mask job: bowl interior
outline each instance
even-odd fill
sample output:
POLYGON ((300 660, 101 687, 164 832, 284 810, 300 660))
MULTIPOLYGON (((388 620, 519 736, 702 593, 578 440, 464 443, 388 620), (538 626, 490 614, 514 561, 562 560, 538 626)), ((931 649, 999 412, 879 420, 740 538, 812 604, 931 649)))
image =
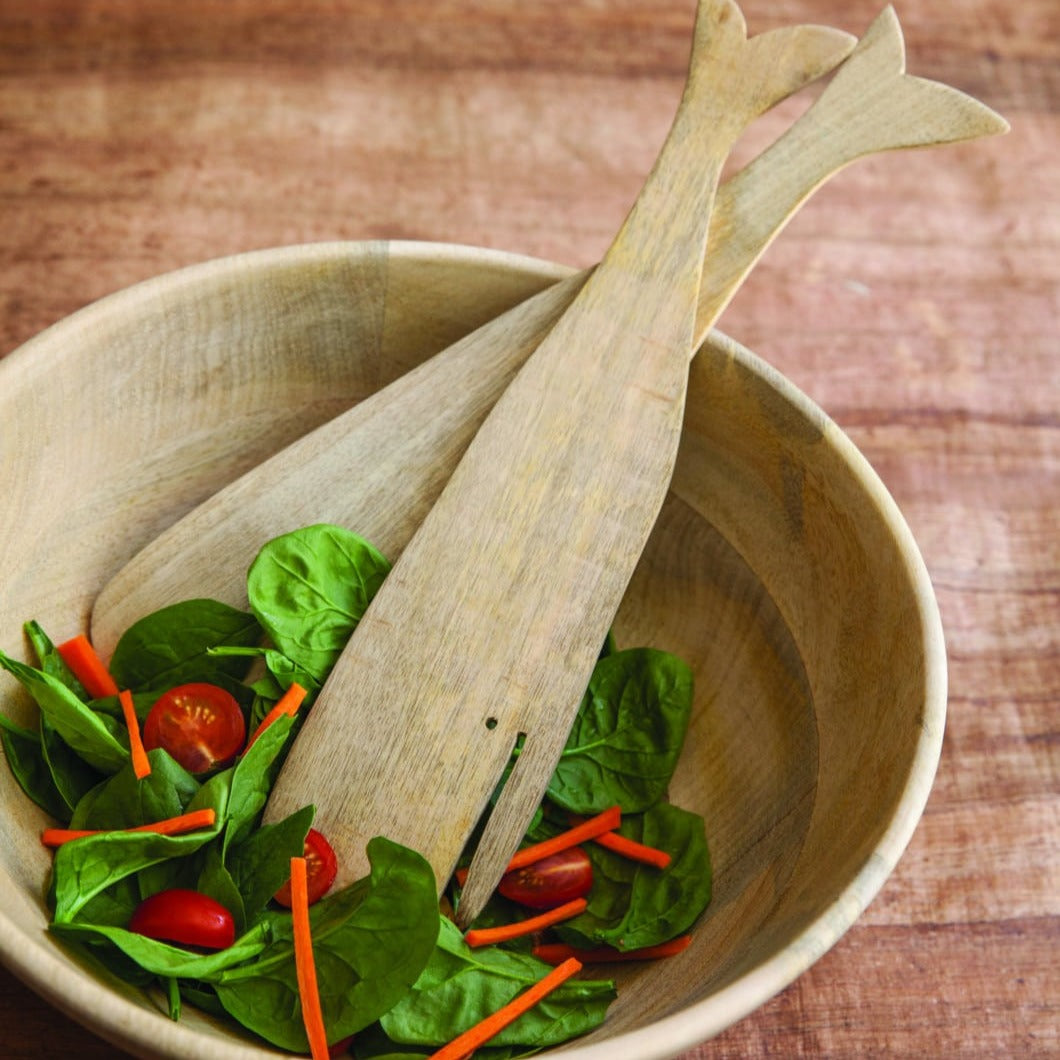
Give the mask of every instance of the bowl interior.
MULTIPOLYGON (((715 333, 693 363, 681 454, 664 510, 615 622, 619 645, 651 644, 681 654, 694 668, 698 692, 689 737, 671 800, 705 815, 715 872, 715 897, 688 950, 674 959, 621 971, 619 998, 605 1027, 565 1050, 583 1058, 668 1057, 722 1030, 784 987, 840 937, 879 888, 905 846, 927 798, 941 742, 945 696, 944 652, 931 586, 904 522, 866 462, 821 411, 749 351, 715 333)), ((0 529, 7 569, 0 593, 0 647, 27 659, 21 624, 34 617, 58 640, 84 629, 95 592, 128 557, 191 506, 279 447, 368 395, 474 327, 567 273, 558 266, 493 252, 435 245, 346 243, 287 248, 213 262, 148 282, 95 304, 48 330, 0 363, 1 488, 8 514, 0 529), (205 396, 217 387, 230 395, 223 423, 205 396)), ((119 985, 74 960, 47 935, 42 890, 50 859, 37 838, 45 822, 4 769, 0 771, 0 880, 3 960, 36 989, 101 1035, 138 1054, 210 1058, 276 1055, 193 1014, 171 1024, 155 999, 119 985)), ((31 717, 31 705, 6 675, 0 681, 0 709, 19 722, 31 717)))

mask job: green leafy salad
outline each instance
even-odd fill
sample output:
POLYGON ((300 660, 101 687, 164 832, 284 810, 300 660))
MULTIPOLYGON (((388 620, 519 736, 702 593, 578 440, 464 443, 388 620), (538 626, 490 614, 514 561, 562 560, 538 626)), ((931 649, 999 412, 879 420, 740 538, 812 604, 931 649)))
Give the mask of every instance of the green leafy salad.
POLYGON ((692 701, 692 674, 682 660, 662 651, 605 644, 543 803, 523 843, 530 862, 511 868, 478 921, 463 933, 450 917, 460 900, 460 871, 440 895, 431 867, 418 853, 380 836, 368 843, 369 875, 347 887, 329 890, 336 871, 327 839, 314 830, 312 805, 265 826, 260 817, 287 750, 357 622, 388 573, 389 562, 363 538, 336 526, 314 525, 266 543, 247 574, 248 612, 206 598, 182 602, 145 617, 125 632, 104 670, 83 636, 57 646, 35 621, 24 627, 38 664, 31 667, 0 651, 0 662, 39 706, 39 724, 26 729, 0 713, 0 735, 10 769, 23 791, 58 823, 41 837, 55 852, 47 890, 52 932, 107 975, 162 992, 174 1020, 189 1003, 289 1052, 369 1058, 478 1057, 496 1060, 527 1056, 588 1032, 603 1022, 616 991, 613 980, 573 974, 592 962, 663 958, 679 952, 711 898, 711 867, 702 818, 667 802, 667 789, 685 738, 692 701), (299 910, 305 904, 315 977, 312 998, 327 1045, 314 1030, 299 941, 299 910), (507 1006, 521 1006, 507 1022, 482 1024, 507 1006), (605 822, 583 842, 572 841, 596 821, 605 822))

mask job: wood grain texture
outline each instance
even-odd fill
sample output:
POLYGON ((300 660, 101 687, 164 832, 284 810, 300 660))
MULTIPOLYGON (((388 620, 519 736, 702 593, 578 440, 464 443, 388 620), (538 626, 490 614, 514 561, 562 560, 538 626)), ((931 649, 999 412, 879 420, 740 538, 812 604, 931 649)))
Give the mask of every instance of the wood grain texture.
MULTIPOLYGON (((900 3, 911 71, 962 87, 1004 113, 1014 128, 1004 141, 864 162, 839 178, 793 222, 726 313, 723 327, 780 368, 836 418, 875 465, 912 526, 936 585, 949 644, 951 697, 942 766, 927 813, 899 869, 856 927, 787 991, 690 1057, 841 1056, 1054 1057, 1060 1050, 1056 993, 1058 926, 1057 700, 1060 696, 1060 538, 1060 425, 1057 421, 1060 139, 1057 11, 1051 0, 928 2, 900 3)), ((261 246, 333 238, 408 237, 495 246, 583 267, 598 259, 654 159, 681 89, 690 5, 672 0, 622 2, 327 4, 310 18, 291 0, 165 5, 40 0, 0 9, 0 299, 0 349, 6 351, 95 297, 180 265, 261 246)), ((6 1056, 115 1055, 5 974, 0 999, 6 1056)), ((746 1, 749 28, 816 20, 860 33, 878 10, 866 1, 746 1)), ((768 118, 747 145, 765 142, 779 128, 768 118)))

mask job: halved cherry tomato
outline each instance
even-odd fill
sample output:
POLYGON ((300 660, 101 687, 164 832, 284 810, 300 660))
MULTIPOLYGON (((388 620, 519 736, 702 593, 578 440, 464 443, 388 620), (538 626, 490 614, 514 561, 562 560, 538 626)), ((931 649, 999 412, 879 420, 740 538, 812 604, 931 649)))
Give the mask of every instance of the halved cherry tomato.
POLYGON ((231 946, 235 940, 235 928, 233 916, 224 906, 208 896, 197 891, 182 889, 171 889, 156 893, 142 902, 135 911, 129 922, 129 930, 154 939, 209 950, 219 950, 231 946))
MULTIPOLYGON (((304 845, 304 857, 306 858, 308 899, 311 905, 322 897, 331 887, 337 875, 337 858, 330 844, 322 834, 315 829, 309 828, 304 845)), ((292 902, 290 880, 274 894, 274 899, 290 909, 292 902)))
POLYGON ((591 860, 580 847, 572 847, 504 875, 497 888, 502 895, 522 905, 536 909, 550 909, 587 894, 591 888, 593 879, 591 860))
POLYGON ((234 697, 224 689, 208 683, 192 683, 174 687, 162 695, 151 708, 144 725, 143 743, 146 750, 162 747, 182 766, 191 773, 200 774, 231 762, 243 746, 246 735, 246 725, 243 713, 234 697))

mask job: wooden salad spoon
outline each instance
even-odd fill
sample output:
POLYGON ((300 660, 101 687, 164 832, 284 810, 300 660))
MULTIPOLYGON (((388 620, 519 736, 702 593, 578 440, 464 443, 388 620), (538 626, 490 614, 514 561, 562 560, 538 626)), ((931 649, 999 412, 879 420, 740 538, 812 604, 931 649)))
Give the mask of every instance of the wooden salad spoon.
MULTIPOLYGON (((115 574, 96 599, 91 620, 92 641, 107 656, 131 622, 163 605, 205 594, 241 608, 246 606, 246 572, 258 549, 270 537, 320 521, 355 528, 393 561, 422 521, 481 422, 517 370, 581 289, 591 269, 558 283, 487 324, 364 401, 307 434, 214 494, 150 543, 115 574)), ((905 75, 901 29, 889 6, 875 21, 823 95, 779 140, 718 189, 708 237, 707 267, 701 279, 695 334, 698 346, 760 256, 814 190, 854 160, 876 152, 958 141, 1005 131, 1006 123, 982 104, 951 88, 905 75)), ((837 37, 834 62, 847 53, 837 37)))
POLYGON ((806 72, 834 53, 835 32, 809 26, 780 29, 748 39, 742 14, 732 0, 702 0, 697 14, 688 81, 670 133, 638 199, 603 260, 498 399, 365 613, 328 678, 272 790, 266 819, 281 817, 312 800, 341 865, 340 883, 364 872, 366 841, 380 833, 423 853, 444 884, 509 764, 517 740, 521 750, 481 831, 457 914, 466 925, 489 898, 544 795, 604 640, 668 489, 679 442, 709 219, 720 173, 730 148, 749 122, 806 82, 806 72))

